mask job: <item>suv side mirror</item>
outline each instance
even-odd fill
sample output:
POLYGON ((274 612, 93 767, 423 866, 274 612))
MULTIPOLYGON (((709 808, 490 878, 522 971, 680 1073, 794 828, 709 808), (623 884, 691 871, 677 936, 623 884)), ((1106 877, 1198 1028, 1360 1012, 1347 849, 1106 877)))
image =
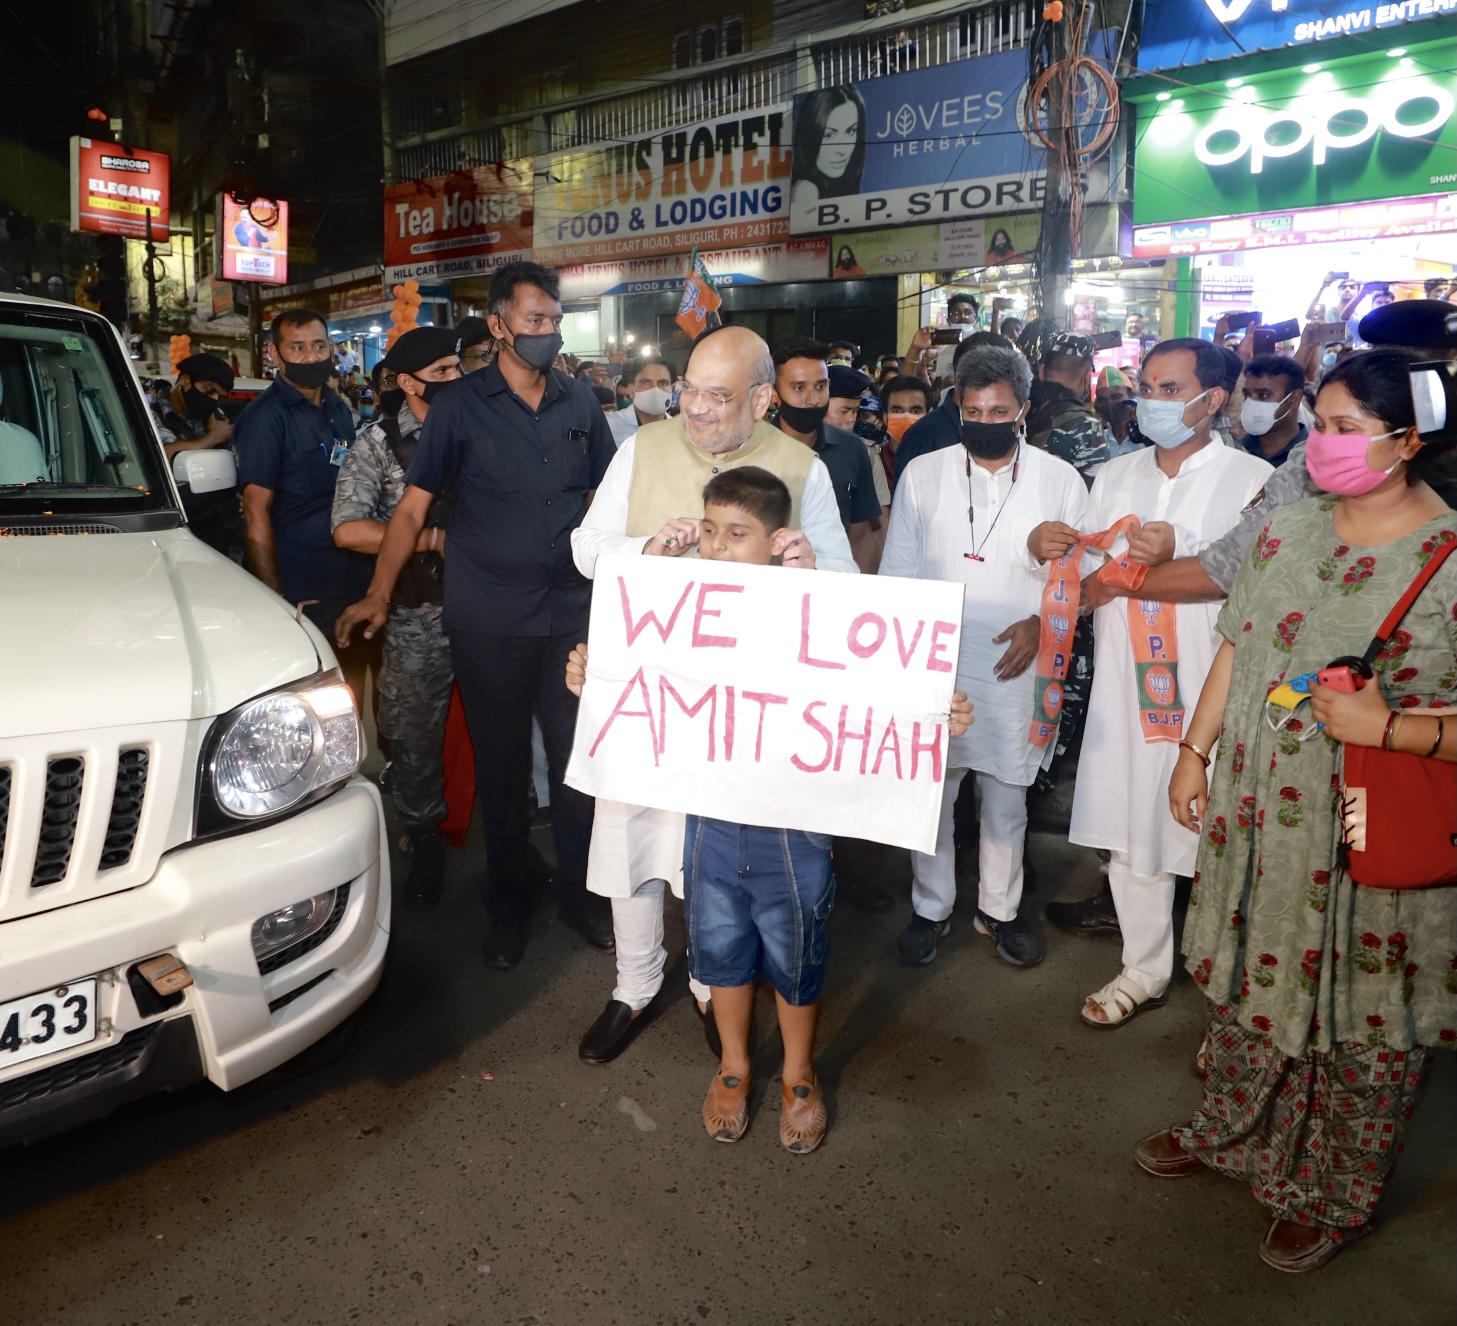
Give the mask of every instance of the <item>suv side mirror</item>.
POLYGON ((196 495, 236 488, 237 482, 236 459, 229 448, 181 450, 173 459, 173 474, 179 485, 185 485, 196 495))

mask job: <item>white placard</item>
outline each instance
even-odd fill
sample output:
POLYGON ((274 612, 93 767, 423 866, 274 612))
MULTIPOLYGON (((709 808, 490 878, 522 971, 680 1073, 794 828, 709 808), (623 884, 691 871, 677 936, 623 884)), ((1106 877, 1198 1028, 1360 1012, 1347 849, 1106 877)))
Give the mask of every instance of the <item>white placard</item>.
POLYGON ((588 670, 566 782, 588 795, 748 824, 792 828, 888 843, 924 852, 934 851, 947 754, 947 717, 954 688, 964 588, 959 584, 670 558, 619 556, 598 559, 593 597, 588 670))

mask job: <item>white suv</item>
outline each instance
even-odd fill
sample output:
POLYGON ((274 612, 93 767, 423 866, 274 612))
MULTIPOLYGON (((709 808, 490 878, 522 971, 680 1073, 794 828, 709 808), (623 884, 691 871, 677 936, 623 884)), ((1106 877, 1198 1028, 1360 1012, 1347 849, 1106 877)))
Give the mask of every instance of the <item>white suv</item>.
POLYGON ((191 535, 153 423, 115 330, 99 316, 63 304, 0 294, 0 1144, 32 1140, 105 1113, 126 1100, 206 1079, 229 1090, 285 1062, 341 1023, 369 996, 381 974, 391 919, 387 841, 378 790, 358 776, 362 730, 326 639, 267 588, 191 535))

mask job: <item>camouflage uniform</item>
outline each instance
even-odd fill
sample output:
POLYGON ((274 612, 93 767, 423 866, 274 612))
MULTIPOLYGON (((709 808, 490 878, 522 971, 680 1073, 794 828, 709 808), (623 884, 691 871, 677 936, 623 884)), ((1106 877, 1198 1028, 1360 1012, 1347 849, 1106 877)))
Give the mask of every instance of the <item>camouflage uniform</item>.
MULTIPOLYGON (((437 825, 445 818, 443 744, 453 678, 448 641, 441 622, 439 594, 419 607, 392 605, 378 681, 380 700, 378 723, 380 735, 391 744, 391 796, 401 822, 408 827, 437 825)), ((376 421, 359 434, 340 468, 332 508, 332 526, 363 518, 387 524, 405 491, 404 472, 382 425, 376 421)), ((403 445, 413 449, 421 426, 406 406, 396 418, 403 445)), ((426 523, 437 524, 437 503, 426 523)))

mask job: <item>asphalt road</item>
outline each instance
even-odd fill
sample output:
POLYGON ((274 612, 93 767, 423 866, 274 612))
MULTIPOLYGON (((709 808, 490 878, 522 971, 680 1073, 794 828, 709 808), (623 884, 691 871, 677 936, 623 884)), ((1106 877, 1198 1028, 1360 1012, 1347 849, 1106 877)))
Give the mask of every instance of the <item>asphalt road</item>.
MULTIPOLYGON (((1049 960, 1036 970, 1009 969, 960 916, 933 967, 912 971, 894 959, 894 936, 909 914, 906 858, 885 852, 882 875, 901 901, 886 917, 837 911, 819 1064, 831 1100, 832 1130, 818 1154, 794 1158, 777 1145, 776 1036, 768 998, 760 999, 754 1124, 736 1147, 709 1142, 698 1109, 713 1071, 678 963, 666 1007, 618 1062, 599 1069, 578 1062, 575 1043, 612 991, 612 964, 541 912, 525 963, 509 975, 485 970, 477 951, 485 920, 477 855, 452 853, 449 898, 431 915, 399 915, 387 978, 341 1057, 309 1075, 224 1095, 207 1086, 149 1102, 57 1140, 0 1154, 0 1323, 117 1326, 127 1323, 361 1323, 485 1325, 985 1323, 1209 1323, 1347 1320, 1359 1306, 1385 1323, 1452 1322, 1457 1261, 1457 1073, 1444 1055, 1383 1210, 1380 1231, 1313 1276, 1280 1276, 1256 1260, 1263 1215, 1246 1190, 1212 1175, 1163 1182, 1142 1175, 1130 1158, 1134 1141, 1188 1115, 1199 1097, 1191 1062, 1200 1039, 1204 1000, 1185 979, 1165 1007, 1111 1033, 1088 1029, 1076 1017, 1081 998, 1117 971, 1116 944, 1049 933, 1049 960)), ((1033 838, 1042 889, 1029 904, 1092 891, 1093 856, 1042 833, 1033 838)))

